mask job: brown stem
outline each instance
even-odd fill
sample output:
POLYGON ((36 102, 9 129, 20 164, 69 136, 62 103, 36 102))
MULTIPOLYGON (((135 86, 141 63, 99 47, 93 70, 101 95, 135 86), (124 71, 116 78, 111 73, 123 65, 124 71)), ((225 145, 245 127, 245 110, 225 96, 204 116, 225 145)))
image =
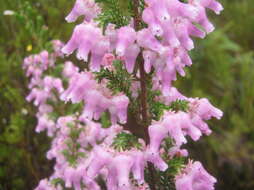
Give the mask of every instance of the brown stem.
MULTIPOLYGON (((140 54, 137 60, 138 60, 139 66, 140 75, 141 93, 140 99, 141 101, 141 112, 144 130, 145 135, 144 135, 146 143, 149 143, 148 128, 147 126, 149 125, 148 115, 147 96, 146 76, 146 74, 144 68, 144 61, 142 56, 140 52, 140 54)), ((136 31, 140 29, 141 17, 140 18, 139 7, 139 0, 134 0, 134 27, 136 31)))
MULTIPOLYGON (((140 99, 141 103, 141 113, 142 117, 144 133, 144 138, 147 144, 149 143, 148 127, 149 123, 148 113, 147 96, 147 88, 146 81, 147 83, 147 78, 144 67, 144 62, 141 52, 138 57, 140 75, 141 93, 140 99)), ((141 23, 141 17, 139 11, 140 4, 139 0, 134 0, 134 26, 136 31, 137 31, 142 28, 141 27, 140 25, 141 23)), ((155 171, 154 166, 150 163, 148 163, 148 167, 149 173, 151 177, 151 183, 149 184, 151 189, 152 190, 156 190, 155 181, 155 177, 154 175, 155 171)))
MULTIPOLYGON (((147 96, 146 76, 146 74, 144 68, 144 63, 143 59, 144 58, 140 59, 139 64, 140 77, 141 91, 140 102, 141 100, 141 109, 142 119, 144 126, 144 135, 146 143, 149 143, 148 127, 149 123, 148 116, 147 96)), ((142 57, 141 55, 140 58, 142 57)))

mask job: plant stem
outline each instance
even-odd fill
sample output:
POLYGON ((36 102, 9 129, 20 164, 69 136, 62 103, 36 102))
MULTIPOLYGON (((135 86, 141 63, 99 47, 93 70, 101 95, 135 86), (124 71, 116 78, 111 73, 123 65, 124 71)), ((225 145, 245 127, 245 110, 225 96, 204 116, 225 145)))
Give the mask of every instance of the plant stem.
MULTIPOLYGON (((137 60, 138 60, 140 76, 141 92, 140 100, 141 102, 141 112, 144 130, 144 136, 146 143, 149 143, 148 127, 147 127, 149 124, 148 115, 147 96, 146 75, 144 68, 144 61, 141 53, 140 53, 137 60)), ((139 11, 139 0, 134 0, 134 27, 137 32, 140 28, 140 25, 141 19, 139 11)))
MULTIPOLYGON (((139 66, 140 75, 141 93, 140 99, 141 103, 141 112, 143 124, 144 132, 144 137, 147 144, 149 143, 148 125, 149 125, 148 111, 147 100, 147 84, 146 86, 147 79, 144 67, 144 61, 141 53, 140 53, 137 60, 138 60, 139 66)), ((139 0, 134 0, 134 27, 137 32, 140 28, 141 21, 141 17, 139 11, 140 4, 139 0)), ((154 166, 150 163, 148 163, 148 168, 151 179, 151 183, 149 183, 151 190, 156 190, 155 181, 155 175, 154 177, 155 170, 154 166)))

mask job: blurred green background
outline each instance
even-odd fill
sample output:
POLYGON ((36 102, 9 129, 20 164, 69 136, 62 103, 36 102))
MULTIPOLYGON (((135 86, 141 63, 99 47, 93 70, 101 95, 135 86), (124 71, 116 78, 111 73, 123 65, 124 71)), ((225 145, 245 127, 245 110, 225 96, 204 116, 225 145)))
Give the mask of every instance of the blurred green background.
MULTIPOLYGON (((225 9, 220 16, 209 14, 211 20, 216 24, 216 30, 203 40, 196 40, 196 49, 192 52, 193 64, 186 78, 181 78, 176 85, 187 95, 193 97, 207 97, 217 106, 225 112, 222 120, 209 122, 214 132, 210 137, 205 137, 200 141, 188 145, 191 150, 191 157, 202 161, 207 169, 218 179, 216 190, 254 190, 254 184, 254 55, 254 0, 221 0, 225 9)), ((70 0, 0 0, 0 133, 0 190, 14 190, 33 189, 41 178, 47 177, 52 171, 52 163, 46 160, 45 155, 50 141, 45 134, 37 134, 33 131, 37 121, 34 116, 35 108, 24 101, 28 92, 27 87, 27 80, 22 70, 22 62, 24 57, 32 53, 36 53, 44 49, 50 40, 59 39, 66 42, 71 34, 74 24, 67 24, 64 19, 74 2, 70 0), (4 15, 5 10, 15 10, 15 15, 4 15)))

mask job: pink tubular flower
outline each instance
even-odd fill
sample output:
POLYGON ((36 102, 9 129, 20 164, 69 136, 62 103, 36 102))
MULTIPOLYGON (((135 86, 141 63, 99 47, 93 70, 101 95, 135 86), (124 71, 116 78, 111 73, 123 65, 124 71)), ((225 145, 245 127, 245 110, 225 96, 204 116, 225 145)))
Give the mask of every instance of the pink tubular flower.
POLYGON ((81 133, 79 138, 78 141, 80 143, 85 147, 89 144, 93 146, 95 146, 97 142, 98 141, 102 140, 103 135, 102 137, 101 133, 102 129, 100 124, 98 123, 93 122, 88 120, 86 120, 86 126, 87 124, 85 131, 81 133))
POLYGON ((223 9, 222 5, 217 1, 215 0, 201 0, 200 2, 202 6, 203 6, 212 10, 217 14, 221 14, 220 13, 223 9))
POLYGON ((194 48, 194 44, 191 38, 190 39, 189 27, 188 29, 189 25, 188 20, 180 17, 177 17, 172 20, 172 21, 175 31, 176 35, 178 38, 181 44, 185 49, 190 50, 194 48))
POLYGON ((214 26, 213 25, 208 19, 206 13, 205 7, 202 6, 199 1, 195 0, 189 0, 189 4, 193 6, 193 9, 194 7, 197 13, 197 14, 198 15, 193 18, 191 19, 195 22, 199 24, 204 28, 207 33, 209 33, 213 31, 214 30, 214 26))
POLYGON ((151 67, 157 56, 157 54, 155 52, 147 50, 146 50, 144 51, 143 52, 144 64, 144 68, 146 72, 146 73, 150 73, 151 69, 151 67))
POLYGON ((41 104, 44 104, 46 101, 51 95, 51 94, 43 90, 41 90, 37 88, 33 88, 29 95, 26 98, 26 100, 30 102, 30 101, 34 100, 34 105, 37 106, 41 104))
POLYGON ((114 163, 112 163, 116 169, 116 173, 117 175, 116 177, 118 182, 118 186, 124 188, 124 186, 127 190, 130 186, 130 183, 129 178, 130 172, 133 165, 133 160, 131 156, 125 155, 118 155, 111 161, 114 163))
POLYGON ((54 52, 54 56, 59 57, 63 57, 63 55, 61 51, 62 47, 64 46, 63 42, 62 42, 59 40, 52 40, 52 44, 54 52))
POLYGON ((149 150, 154 153, 159 152, 159 150, 161 143, 164 138, 168 136, 168 132, 167 128, 159 124, 156 124, 149 126, 148 130, 150 139, 149 150))
MULTIPOLYGON (((215 117, 215 118, 219 119, 223 116, 223 112, 217 108, 216 108, 210 104, 209 100, 205 98, 201 98, 203 99, 196 100, 197 106, 195 111, 202 119, 207 120, 211 119, 211 117, 215 117)), ((193 103, 195 104, 195 99, 193 103)))
POLYGON ((175 146, 169 149, 169 155, 171 159, 175 156, 186 157, 188 156, 188 151, 185 149, 180 149, 180 147, 175 146))
POLYGON ((165 0, 161 0, 159 4, 156 0, 146 0, 146 4, 147 3, 150 8, 151 6, 152 12, 153 10, 154 15, 161 23, 166 22, 169 20, 170 20, 170 15, 167 9, 166 2, 165 0))
POLYGON ((144 182, 144 174, 145 164, 146 162, 144 153, 140 151, 134 151, 133 154, 133 158, 134 162, 131 170, 132 170, 133 175, 134 179, 136 179, 139 184, 143 184, 144 182))
POLYGON ((57 78, 49 77, 51 76, 47 76, 43 79, 45 91, 49 92, 53 89, 55 89, 59 92, 57 93, 62 93, 64 89, 63 88, 62 82, 61 79, 57 78))
POLYGON ((137 42, 141 47, 149 49, 155 51, 159 53, 162 51, 163 47, 159 41, 154 37, 149 29, 143 29, 137 33, 137 42))
POLYGON ((60 95, 61 100, 67 101, 71 100, 73 103, 77 103, 83 100, 88 90, 88 89, 92 89, 95 85, 95 81, 93 79, 92 81, 92 76, 88 73, 76 73, 70 80, 68 89, 63 92, 61 96, 60 95))
POLYGON ((96 177, 96 175, 98 175, 101 169, 106 165, 110 163, 112 159, 111 155, 100 147, 99 146, 95 146, 92 153, 93 154, 91 164, 89 166, 87 171, 87 175, 92 178, 96 177))
POLYGON ((108 53, 104 55, 102 61, 102 65, 107 68, 111 68, 112 64, 113 66, 113 61, 116 59, 114 55, 112 53, 108 53))
POLYGON ((89 60, 88 59, 88 54, 96 43, 97 43, 101 36, 101 32, 100 29, 94 26, 94 23, 86 23, 88 24, 83 23, 78 25, 75 28, 71 38, 66 45, 62 48, 62 52, 65 54, 70 55, 74 50, 78 49, 77 58, 81 60, 82 59, 85 61, 89 60))
POLYGON ((168 166, 165 161, 161 158, 159 153, 158 152, 156 153, 150 152, 149 150, 147 151, 146 152, 146 160, 152 163, 161 171, 166 171, 168 167, 168 166))
POLYGON ((59 185, 56 187, 55 187, 46 179, 42 179, 44 180, 41 180, 39 184, 34 190, 62 190, 61 186, 59 185))
POLYGON ((173 17, 177 17, 179 16, 185 18, 195 18, 197 15, 197 10, 195 8, 188 4, 180 2, 179 0, 168 0, 170 1, 163 0, 166 1, 166 5, 168 10, 173 17))
POLYGON ((124 124, 125 123, 127 122, 127 107, 128 109, 129 100, 127 96, 123 95, 119 95, 112 98, 112 102, 113 104, 109 109, 109 110, 111 114, 111 120, 114 125, 118 119, 120 123, 124 124))
POLYGON ((68 62, 65 62, 64 68, 62 73, 64 77, 70 78, 79 71, 79 68, 73 65, 74 64, 70 61, 66 61, 68 62))
POLYGON ((124 57, 125 65, 128 72, 131 73, 133 72, 136 60, 140 52, 140 49, 138 45, 134 44, 130 46, 126 49, 126 51, 124 57))
POLYGON ((75 189, 80 190, 81 190, 80 184, 81 180, 81 175, 80 175, 78 170, 74 168, 70 167, 69 167, 65 169, 64 173, 65 187, 70 188, 72 187, 72 183, 75 188, 75 189))
POLYGON ((65 18, 67 22, 72 22, 76 21, 78 17, 84 15, 86 21, 90 21, 92 19, 97 16, 100 11, 100 9, 94 1, 95 0, 76 0, 76 2, 72 10, 66 18, 65 18))
POLYGON ((49 136, 53 136, 53 134, 55 130, 55 123, 44 115, 45 116, 42 116, 38 117, 38 123, 36 127, 36 132, 39 133, 42 131, 46 130, 47 128, 48 134, 49 136))
POLYGON ((143 11, 142 16, 142 18, 145 23, 149 24, 149 28, 152 32, 153 35, 158 36, 162 36, 163 32, 163 29, 161 27, 159 22, 156 17, 155 17, 153 12, 151 8, 147 8, 143 11))
POLYGON ((76 26, 73 33, 71 38, 67 44, 63 47, 62 52, 68 55, 72 53, 73 51, 77 49, 77 58, 86 62, 88 61, 88 55, 90 51, 91 53, 91 62, 90 67, 92 71, 99 71, 103 60, 104 55, 110 51, 110 43, 108 38, 102 35, 102 31, 97 27, 95 23, 83 23, 81 24, 76 26))
POLYGON ((187 143, 187 139, 185 137, 184 133, 182 129, 181 122, 182 119, 177 114, 173 113, 169 113, 165 118, 163 121, 163 126, 165 126, 168 130, 169 134, 174 141, 177 146, 181 146, 183 144, 187 143))
POLYGON ((103 112, 108 108, 110 104, 104 96, 97 90, 91 90, 87 92, 84 98, 85 102, 85 107, 83 112, 82 117, 90 119, 94 118, 95 119, 99 119, 100 116, 102 112, 103 112), (97 116, 96 114, 97 111, 97 116))
POLYGON ((214 184, 215 184, 217 180, 214 177, 207 173, 207 171, 205 170, 200 162, 196 161, 197 162, 190 162, 181 172, 181 173, 176 176, 176 182, 175 180, 176 190, 214 190, 214 184))
POLYGON ((105 32, 106 37, 109 39, 110 45, 110 52, 111 52, 116 48, 117 40, 117 30, 114 28, 117 27, 113 24, 108 24, 106 29, 105 32))
POLYGON ((90 67, 92 71, 96 72, 100 71, 100 66, 102 63, 104 55, 109 51, 110 45, 108 40, 109 39, 103 36, 99 39, 98 40, 94 45, 91 50, 91 63, 90 67))
POLYGON ((160 97, 164 100, 163 102, 167 105, 169 105, 173 102, 177 100, 183 100, 188 99, 180 93, 175 87, 171 87, 169 90, 169 95, 160 97))
POLYGON ((128 26, 124 26, 126 27, 121 27, 121 28, 117 30, 117 37, 116 52, 118 56, 124 56, 125 54, 126 49, 135 42, 136 38, 136 34, 135 30, 132 27, 128 26))

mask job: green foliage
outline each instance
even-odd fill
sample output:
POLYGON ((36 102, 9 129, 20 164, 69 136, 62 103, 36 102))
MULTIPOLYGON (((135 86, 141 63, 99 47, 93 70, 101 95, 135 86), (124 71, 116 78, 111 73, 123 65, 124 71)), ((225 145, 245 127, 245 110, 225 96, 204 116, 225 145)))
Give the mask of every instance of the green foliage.
POLYGON ((131 84, 131 80, 132 78, 130 74, 128 73, 124 67, 123 63, 119 60, 115 60, 113 64, 114 69, 112 70, 107 69, 102 69, 102 71, 97 73, 96 72, 96 77, 100 83, 103 79, 107 79, 108 80, 107 85, 107 87, 113 91, 114 93, 118 93, 123 92, 129 97, 131 98, 130 88, 131 84))
POLYGON ((165 172, 163 172, 157 171, 157 175, 159 179, 158 180, 158 186, 160 190, 171 190, 175 189, 175 187, 174 180, 175 176, 179 171, 186 163, 185 159, 181 157, 175 157, 177 158, 169 159, 167 163, 169 167, 165 172))
POLYGON ((102 114, 100 120, 100 122, 103 128, 107 128, 111 126, 110 116, 109 112, 105 112, 103 113, 102 114))
POLYGON ((142 146, 139 142, 137 137, 131 134, 124 132, 117 134, 117 136, 115 138, 113 144, 112 142, 112 147, 117 150, 120 151, 130 150, 132 148, 136 148, 140 149, 142 146))
POLYGON ((79 150, 80 148, 80 144, 77 142, 80 134, 82 132, 83 128, 79 128, 76 123, 69 123, 66 125, 70 128, 70 132, 69 134, 70 138, 65 141, 66 144, 68 148, 64 150, 63 151, 62 153, 71 166, 76 166, 78 159, 85 156, 84 152, 80 152, 79 150))
POLYGON ((96 0, 96 2, 101 4, 102 6, 102 13, 99 15, 98 20, 100 23, 104 28, 110 23, 115 24, 117 28, 118 28, 122 26, 128 25, 129 22, 132 14, 132 1, 128 0, 96 0))
MULTIPOLYGON (((186 159, 182 157, 176 156, 172 158, 169 157, 169 149, 173 146, 172 141, 170 138, 166 138, 165 140, 164 138, 163 144, 161 148, 163 148, 164 152, 162 155, 163 160, 168 164, 168 168, 167 170, 163 172, 156 169, 153 174, 153 175, 155 179, 154 181, 156 189, 163 190, 174 190, 175 188, 174 179, 175 177, 185 165, 186 163, 186 159)), ((148 174, 148 170, 146 167, 145 176, 145 177, 147 181, 151 181, 149 173, 148 174)))
POLYGON ((51 180, 52 185, 56 186, 59 185, 64 186, 64 181, 60 178, 56 178, 51 180))
POLYGON ((163 115, 164 111, 173 111, 177 112, 178 111, 182 111, 186 112, 188 110, 188 106, 189 102, 185 100, 177 100, 173 102, 169 105, 166 105, 160 102, 153 102, 150 106, 150 111, 152 114, 153 119, 159 121, 162 115, 163 115))
POLYGON ((34 129, 37 122, 34 114, 36 113, 34 107, 26 102, 25 98, 28 94, 27 85, 27 80, 22 69, 22 64, 24 57, 32 53, 37 53, 42 50, 49 47, 49 41, 54 38, 59 38, 64 39, 64 35, 69 37, 71 30, 71 26, 67 25, 61 21, 65 14, 60 7, 69 7, 74 3, 67 0, 57 0, 53 2, 49 0, 37 0, 39 1, 30 0, 26 1, 22 0, 0 0, 0 73, 0 158, 0 189, 6 190, 32 189, 37 185, 38 181, 51 173, 51 163, 45 157, 46 152, 49 148, 49 140, 45 134, 35 134, 34 129), (4 10, 10 10, 14 11, 14 15, 3 15, 4 10), (54 11, 48 11, 51 6, 56 7, 54 11), (66 31, 64 34, 58 29, 61 28, 66 31))

